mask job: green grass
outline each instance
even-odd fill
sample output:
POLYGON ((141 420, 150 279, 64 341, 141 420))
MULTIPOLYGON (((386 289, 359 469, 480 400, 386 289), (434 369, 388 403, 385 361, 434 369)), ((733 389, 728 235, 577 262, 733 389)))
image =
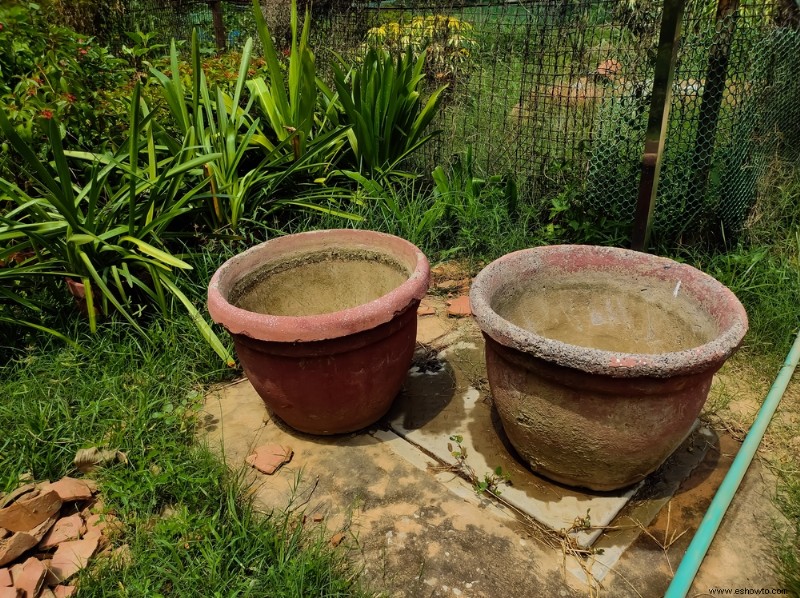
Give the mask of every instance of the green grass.
MULTIPOLYGON (((768 358, 776 372, 800 327, 800 206, 800 171, 795 162, 775 160, 769 172, 766 183, 752 214, 745 238, 750 248, 736 252, 748 256, 751 264, 737 279, 743 282, 744 288, 736 290, 748 310, 751 326, 751 338, 754 345, 752 353, 768 358)), ((800 596, 800 468, 796 459, 793 467, 779 469, 780 480, 776 502, 790 524, 787 529, 778 529, 775 538, 776 570, 789 594, 800 596)), ((795 373, 793 384, 797 384, 798 377, 795 373)), ((744 264, 738 264, 739 272, 744 264)))
POLYGON ((792 474, 784 477, 778 492, 777 503, 786 517, 792 524, 787 530, 778 531, 774 540, 776 547, 776 571, 782 579, 785 588, 789 591, 789 595, 800 596, 800 472, 796 471, 792 474))
POLYGON ((177 320, 153 323, 148 330, 149 343, 122 324, 107 324, 100 334, 81 338, 84 351, 61 347, 55 341, 19 353, 0 370, 0 490, 12 490, 26 473, 39 480, 77 474, 71 462, 78 448, 98 446, 124 451, 129 461, 96 471, 104 504, 124 522, 124 533, 117 542, 131 545, 131 564, 123 568, 100 564, 83 575, 80 595, 158 596, 163 595, 228 596, 340 596, 361 594, 342 556, 328 547, 323 537, 307 533, 288 515, 279 512, 265 517, 256 513, 248 499, 241 474, 233 472, 195 442, 195 423, 205 384, 230 375, 185 317, 177 320), (173 515, 163 517, 166 507, 173 515))
POLYGON ((727 251, 705 252, 696 249, 680 251, 674 253, 715 277, 731 288, 746 308, 750 321, 750 329, 743 348, 754 358, 762 360, 762 365, 776 372, 800 327, 800 243, 800 172, 792 162, 776 159, 768 172, 748 224, 737 245, 727 251))

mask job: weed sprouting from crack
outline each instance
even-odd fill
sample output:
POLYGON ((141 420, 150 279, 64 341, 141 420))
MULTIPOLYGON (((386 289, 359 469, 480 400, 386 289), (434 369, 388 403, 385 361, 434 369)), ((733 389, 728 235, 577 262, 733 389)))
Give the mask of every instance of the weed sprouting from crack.
POLYGON ((501 494, 500 484, 511 485, 510 473, 504 471, 501 466, 497 466, 493 471, 484 473, 483 478, 479 478, 473 468, 466 462, 467 456, 467 450, 463 443, 463 436, 455 434, 449 437, 449 441, 447 447, 449 452, 456 460, 455 464, 442 467, 441 469, 451 471, 458 473, 467 479, 473 486, 473 488, 478 495, 488 493, 497 496, 501 494))
POLYGON ((511 481, 510 474, 503 470, 501 466, 497 466, 493 472, 484 473, 483 480, 477 480, 474 484, 474 488, 479 495, 485 492, 490 492, 496 495, 502 494, 498 486, 501 484, 511 485, 511 481))

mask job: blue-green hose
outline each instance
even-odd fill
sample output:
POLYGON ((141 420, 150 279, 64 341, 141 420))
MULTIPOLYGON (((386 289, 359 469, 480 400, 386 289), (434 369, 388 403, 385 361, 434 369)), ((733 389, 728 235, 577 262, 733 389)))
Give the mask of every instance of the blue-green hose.
POLYGON ((672 581, 665 594, 665 598, 684 598, 688 592, 699 568, 729 506, 751 462, 767 428, 787 387, 800 358, 800 334, 799 332, 778 374, 743 443, 723 481, 713 499, 678 568, 672 581))

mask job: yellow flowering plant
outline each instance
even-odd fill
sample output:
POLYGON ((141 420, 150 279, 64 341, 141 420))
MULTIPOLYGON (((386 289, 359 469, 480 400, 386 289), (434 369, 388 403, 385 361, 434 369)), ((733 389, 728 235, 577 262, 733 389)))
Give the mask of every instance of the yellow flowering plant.
POLYGON ((403 52, 409 47, 415 59, 426 52, 425 70, 436 79, 451 79, 461 66, 470 59, 477 46, 472 23, 455 17, 439 14, 413 17, 410 21, 390 22, 371 29, 367 32, 366 45, 371 48, 382 48, 392 53, 403 52))

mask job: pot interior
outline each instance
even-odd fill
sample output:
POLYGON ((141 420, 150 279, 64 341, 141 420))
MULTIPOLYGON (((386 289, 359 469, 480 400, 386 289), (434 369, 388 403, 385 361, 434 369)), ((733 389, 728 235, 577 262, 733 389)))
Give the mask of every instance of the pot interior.
POLYGON ((615 352, 653 354, 680 351, 697 347, 714 339, 719 333, 717 322, 701 305, 674 281, 645 277, 623 272, 590 271, 583 273, 547 273, 503 287, 493 298, 492 307, 496 313, 516 326, 544 337, 573 345, 615 352))
POLYGON ((411 276, 411 271, 400 262, 383 253, 357 248, 335 248, 300 254, 269 262, 262 267, 242 277, 234 286, 228 299, 231 304, 248 311, 279 316, 311 316, 335 312, 356 307, 382 297, 404 283, 411 276))

